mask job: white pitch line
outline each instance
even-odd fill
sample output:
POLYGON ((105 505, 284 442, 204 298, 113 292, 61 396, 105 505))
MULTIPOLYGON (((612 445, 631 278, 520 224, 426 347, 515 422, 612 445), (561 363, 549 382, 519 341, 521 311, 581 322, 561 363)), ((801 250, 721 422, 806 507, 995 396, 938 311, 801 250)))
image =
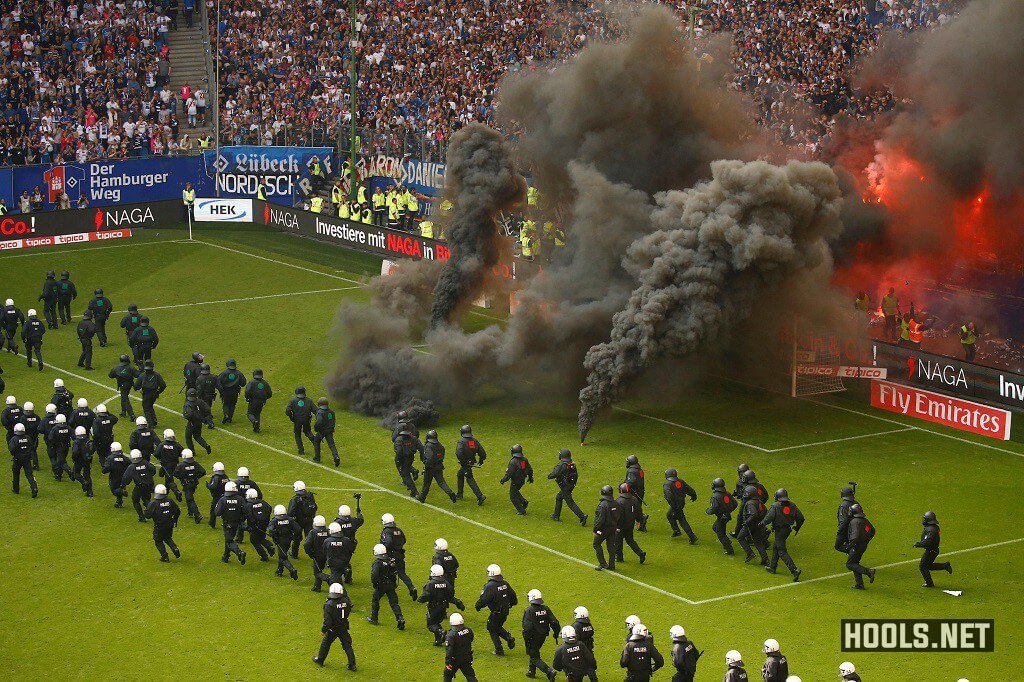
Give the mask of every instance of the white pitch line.
MULTIPOLYGON (((829 580, 852 575, 849 571, 846 572, 811 578, 797 582, 789 582, 769 587, 695 601, 693 605, 701 605, 740 597, 749 596, 811 583, 829 580)), ((957 550, 942 553, 941 556, 949 556, 984 550, 1024 542, 1024 538, 1015 539, 957 550)), ((877 566, 876 569, 883 569, 919 563, 919 559, 911 559, 877 566)))
POLYGON ((147 312, 157 310, 164 310, 188 307, 240 302, 315 294, 336 292, 350 290, 360 288, 359 286, 348 286, 334 288, 293 292, 227 299, 158 306, 140 306, 141 309, 147 312))
MULTIPOLYGON (((363 488, 341 488, 331 487, 313 486, 314 492, 319 491, 346 492, 375 493, 380 491, 375 489, 363 488)), ((280 487, 289 488, 293 488, 293 484, 259 482, 260 486, 280 487)))
POLYGON ((861 439, 881 436, 917 430, 909 426, 904 428, 866 434, 802 444, 772 449, 768 451, 774 453, 803 448, 861 439))
MULTIPOLYGON (((61 255, 72 254, 89 251, 144 246, 162 244, 175 244, 188 243, 188 240, 176 240, 162 239, 158 240, 138 241, 130 243, 92 247, 66 249, 61 251, 61 255)), ((26 253, 18 253, 7 255, 3 255, 0 259, 22 258, 26 257, 46 255, 53 255, 56 251, 34 251, 26 253)))
MULTIPOLYGON (((565 553, 542 544, 515 535, 503 530, 461 515, 444 508, 425 503, 421 503, 407 494, 395 491, 340 470, 256 440, 224 428, 218 428, 215 432, 224 433, 245 442, 348 479, 375 491, 386 493, 406 502, 413 503, 507 538, 593 570, 594 563, 565 553)), ((606 572, 605 574, 687 604, 694 605, 695 601, 648 584, 618 572, 606 572)), ((103 388, 107 386, 95 380, 50 364, 45 367, 53 370, 103 388)), ((157 403, 155 408, 181 416, 177 411, 157 403)), ((136 400, 142 400, 137 396, 130 396, 136 400)))
POLYGON ((613 410, 640 417, 672 426, 731 443, 742 446, 751 448, 761 452, 768 453, 774 452, 772 450, 748 443, 695 428, 648 415, 617 406, 612 406, 613 410))

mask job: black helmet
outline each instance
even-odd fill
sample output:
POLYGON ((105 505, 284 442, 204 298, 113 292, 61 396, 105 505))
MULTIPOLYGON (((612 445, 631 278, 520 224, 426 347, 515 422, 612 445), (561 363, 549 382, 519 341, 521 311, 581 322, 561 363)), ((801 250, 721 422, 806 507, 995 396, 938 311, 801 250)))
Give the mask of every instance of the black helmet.
POLYGON ((923 517, 923 524, 926 525, 931 524, 936 522, 936 517, 935 513, 931 511, 927 511, 923 517))
POLYGON ((788 492, 785 488, 780 488, 775 492, 774 497, 775 500, 788 500, 788 492))
POLYGON ((306 392, 306 391, 305 387, 300 385, 295 388, 295 395, 298 396, 305 396, 306 392))
POLYGON ((87 310, 83 312, 83 319, 91 319, 92 317, 92 312, 88 310, 87 310))
POLYGON ((46 279, 53 279, 55 278, 55 274, 53 270, 48 270, 46 273, 46 279))
POLYGON ((749 485, 744 488, 743 492, 744 498, 758 498, 758 492, 756 486, 749 485))
POLYGON ((470 425, 467 424, 462 426, 459 433, 463 436, 472 436, 472 431, 470 425))
POLYGON ((197 362, 201 361, 202 357, 203 357, 201 353, 199 352, 193 352, 192 356, 192 360, 197 362))
POLYGON ((721 478, 715 478, 712 483, 712 490, 725 490, 725 480, 721 478))
POLYGON ((121 363, 126 363, 130 362, 130 357, 126 354, 122 354, 119 359, 121 363))
POLYGON ((231 369, 235 369, 236 367, 236 363, 235 359, 231 358, 227 359, 226 364, 227 368, 231 369))
POLYGON ((140 319, 140 324, 144 326, 148 325, 149 323, 149 318, 146 316, 141 316, 140 319))
POLYGON ((665 471, 665 478, 667 479, 676 478, 678 475, 677 469, 673 468, 670 468, 665 471))
POLYGON ((747 469, 749 470, 744 471, 742 475, 744 481, 749 482, 756 480, 756 475, 753 470, 747 469))
POLYGON ((144 368, 147 369, 154 369, 155 365, 153 361, 151 360, 146 360, 144 363, 144 368))
POLYGON ((201 365, 201 373, 209 373, 211 369, 209 364, 205 363, 201 365))
POLYGON ((854 492, 853 488, 848 486, 844 486, 840 491, 842 499, 847 500, 854 500, 854 492))
POLYGON ((425 439, 429 442, 438 442, 438 438, 436 430, 429 430, 425 439))
POLYGON ((558 454, 560 459, 571 459, 571 450, 563 448, 559 450, 558 454))
POLYGON ((601 489, 601 495, 605 497, 609 497, 613 495, 613 489, 611 485, 604 485, 601 489))
POLYGON ((523 451, 523 449, 521 445, 520 444, 516 444, 512 446, 511 450, 511 454, 516 455, 521 455, 523 451))
POLYGON ((61 278, 64 280, 69 279, 70 275, 69 271, 65 270, 61 270, 61 278))
POLYGON ((127 309, 131 312, 137 312, 138 308, 136 304, 129 304, 127 309))
POLYGON ((197 396, 197 392, 195 388, 191 388, 186 391, 186 397, 189 398, 194 398, 197 396))
POLYGON ((740 476, 749 469, 749 466, 745 463, 741 463, 737 468, 737 475, 740 476))
POLYGON ((257 379, 262 379, 263 377, 263 370, 258 368, 253 371, 253 377, 257 379))
POLYGON ((626 459, 626 466, 633 466, 638 464, 638 459, 636 455, 629 455, 626 459))
POLYGON ((856 503, 851 506, 849 510, 851 514, 855 515, 859 513, 863 513, 863 510, 860 504, 856 503))
POLYGON ((327 398, 325 397, 319 397, 317 403, 318 407, 327 407, 329 403, 327 398))
POLYGON ((98 296, 102 296, 103 294, 103 292, 102 288, 98 288, 94 290, 94 295, 98 296))
POLYGON ((408 419, 408 412, 404 410, 400 410, 402 411, 399 411, 397 416, 398 418, 403 420, 408 419))
POLYGON ((620 494, 626 494, 630 492, 630 489, 628 484, 624 482, 618 486, 618 490, 620 494))

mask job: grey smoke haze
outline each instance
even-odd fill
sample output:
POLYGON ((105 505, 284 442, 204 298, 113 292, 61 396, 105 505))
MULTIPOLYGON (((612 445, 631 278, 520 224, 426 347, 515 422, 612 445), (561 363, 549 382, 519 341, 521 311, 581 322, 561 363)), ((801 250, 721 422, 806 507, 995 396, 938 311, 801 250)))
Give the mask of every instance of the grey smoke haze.
POLYGON ((646 368, 667 355, 685 356, 703 347, 727 345, 732 327, 746 318, 757 301, 774 295, 785 279, 817 270, 821 287, 827 287, 832 261, 826 241, 842 232, 839 219, 841 196, 834 172, 825 164, 790 161, 784 168, 760 162, 718 161, 711 164, 712 179, 687 190, 660 193, 650 221, 656 230, 632 243, 625 254, 625 267, 638 283, 624 309, 613 316, 610 339, 589 349, 583 364, 590 373, 580 396, 579 433, 583 441, 598 410, 612 403, 646 368))
POLYGON ((443 266, 435 288, 431 320, 432 326, 448 323, 459 310, 465 308, 481 293, 488 270, 499 263, 502 254, 511 255, 511 246, 507 239, 501 238, 496 219, 499 212, 525 202, 526 180, 516 171, 512 154, 500 133, 484 125, 473 123, 458 131, 450 141, 445 174, 445 195, 453 204, 445 229, 453 255, 443 266))

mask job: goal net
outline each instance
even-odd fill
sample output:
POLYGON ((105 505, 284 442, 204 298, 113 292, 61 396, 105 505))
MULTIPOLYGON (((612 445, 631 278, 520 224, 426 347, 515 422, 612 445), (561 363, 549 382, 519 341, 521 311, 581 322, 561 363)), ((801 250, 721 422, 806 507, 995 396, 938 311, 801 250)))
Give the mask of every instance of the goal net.
POLYGON ((793 324, 792 347, 791 396, 796 397, 838 392, 846 390, 843 381, 844 372, 839 335, 832 331, 802 324, 797 319, 793 324))

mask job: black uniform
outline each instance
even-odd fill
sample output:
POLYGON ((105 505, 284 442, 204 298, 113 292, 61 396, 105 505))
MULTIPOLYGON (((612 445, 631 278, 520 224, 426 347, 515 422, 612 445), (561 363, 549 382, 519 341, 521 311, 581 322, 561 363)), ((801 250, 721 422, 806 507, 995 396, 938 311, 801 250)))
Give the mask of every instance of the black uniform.
MULTIPOLYGON (((627 464, 627 469, 624 483, 629 485, 630 490, 640 501, 642 507, 645 500, 645 472, 637 461, 631 464, 627 464)), ((646 532, 646 526, 649 515, 643 514, 639 526, 640 532, 646 532)), ((636 458, 628 458, 627 461, 629 461, 636 458)))
MULTIPOLYGON (((138 449, 146 461, 151 461, 153 455, 157 450, 157 438, 152 428, 147 424, 143 425, 137 426, 129 436, 129 450, 138 449)), ((175 458, 171 466, 172 472, 177 463, 177 459, 180 455, 182 448, 176 441, 168 441, 174 444, 175 453, 175 458)))
POLYGON ((268 533, 276 546, 278 558, 278 567, 275 574, 279 576, 283 575, 283 571, 287 570, 294 581, 298 579, 298 573, 288 558, 289 548, 293 542, 297 543, 302 538, 302 529, 288 514, 280 514, 274 516, 270 521, 268 533))
POLYGON ((201 366, 200 372, 195 381, 195 389, 197 393, 197 397, 207 403, 207 405, 212 406, 216 400, 217 390, 217 377, 211 374, 209 366, 205 364, 201 366))
POLYGON ((328 446, 332 454, 336 466, 340 465, 340 459, 334 439, 334 434, 336 423, 334 411, 328 405, 321 405, 316 412, 313 428, 315 433, 313 441, 314 449, 314 461, 320 461, 321 455, 321 443, 326 440, 328 446))
POLYGON ((226 369, 221 372, 217 378, 217 388, 223 404, 223 416, 222 423, 231 423, 239 395, 245 386, 247 380, 244 374, 239 371, 232 360, 226 369))
POLYGON ((77 326, 77 334, 82 348, 82 352, 77 362, 77 366, 87 369, 92 369, 93 346, 93 338, 97 332, 97 328, 95 324, 91 319, 91 315, 84 316, 77 326))
POLYGON ((136 364, 140 364, 147 360, 152 360, 152 351, 159 345, 159 337, 156 330, 149 325, 148 318, 144 316, 141 319, 141 324, 133 330, 129 336, 128 341, 129 345, 132 349, 136 364))
POLYGON ((510 482, 510 500, 519 515, 525 515, 529 503, 520 492, 527 480, 531 485, 534 481, 533 468, 523 454, 519 453, 514 453, 499 484, 510 482))
POLYGON ((103 461, 101 472, 108 474, 108 486, 112 494, 116 499, 114 506, 120 508, 123 503, 123 498, 125 491, 122 485, 124 475, 130 464, 130 461, 123 451, 110 451, 103 461))
POLYGON ((383 526, 379 542, 387 548, 389 558, 393 560, 398 577, 407 587, 415 600, 416 590, 406 571, 405 564, 405 549, 406 537, 403 531, 393 524, 383 526))
POLYGON ((754 554, 751 550, 752 545, 761 557, 761 564, 767 566, 769 562, 766 548, 768 533, 762 523, 767 511, 763 503, 757 495, 750 490, 753 486, 748 486, 740 512, 741 524, 740 530, 736 537, 739 543, 745 552, 747 562, 754 558, 754 554))
POLYGON ((405 430, 393 440, 393 447, 395 454, 395 464, 403 483, 409 492, 411 496, 418 496, 418 491, 414 479, 419 474, 413 465, 415 453, 423 454, 423 444, 413 435, 405 430))
POLYGON ((730 664, 724 677, 722 682, 747 682, 748 676, 742 664, 730 664))
POLYGON ((36 497, 38 493, 38 487, 32 471, 32 457, 35 449, 31 438, 26 434, 16 434, 8 440, 8 448, 12 458, 12 491, 16 494, 20 493, 20 477, 23 470, 32 492, 32 497, 36 497))
POLYGON ((23 412, 21 405, 14 403, 12 404, 7 404, 0 415, 0 423, 6 431, 5 443, 14 437, 14 425, 20 422, 23 412))
POLYGON ((685 506, 687 496, 692 502, 697 500, 697 494, 694 489, 676 475, 667 477, 663 487, 664 496, 669 508, 666 515, 673 532, 672 536, 676 537, 685 532, 691 544, 697 543, 697 538, 685 516, 685 506))
POLYGON ((626 669, 626 682, 648 682, 656 671, 664 666, 664 659, 653 643, 652 639, 634 636, 626 645, 620 658, 620 666, 626 669))
POLYGON ((598 570, 608 569, 614 571, 617 546, 617 535, 620 524, 621 511, 617 502, 613 500, 610 486, 606 486, 607 493, 602 489, 602 498, 596 509, 593 530, 594 536, 593 543, 598 561, 598 570), (606 546, 608 553, 608 562, 605 561, 604 550, 606 546))
POLYGON ((92 314, 97 327, 97 334, 101 347, 107 346, 107 338, 105 328, 106 322, 112 313, 112 305, 109 299, 102 294, 102 291, 97 291, 93 299, 91 299, 88 305, 88 309, 92 314))
POLYGON ((620 511, 618 526, 618 535, 616 545, 616 561, 624 561, 623 547, 628 545, 640 559, 640 563, 644 563, 647 554, 641 549, 634 536, 634 530, 641 521, 643 514, 640 501, 630 492, 622 492, 616 501, 620 511))
POLYGON ((58 286, 55 280, 52 272, 49 272, 44 283, 42 292, 36 301, 43 301, 44 316, 48 328, 53 329, 58 328, 57 308, 58 298, 58 286))
POLYGON ((73 431, 80 426, 86 429, 87 436, 91 434, 96 415, 89 407, 81 407, 74 410, 68 420, 69 425, 71 426, 73 431))
POLYGON ((197 381, 202 369, 202 355, 197 353, 183 366, 183 375, 184 387, 186 390, 190 388, 197 388, 197 381))
POLYGON ((87 497, 93 497, 93 489, 91 473, 94 452, 92 443, 87 434, 80 436, 75 436, 72 442, 71 455, 74 475, 81 483, 83 491, 87 497))
POLYGON ((724 483, 720 486, 713 486, 710 505, 706 513, 715 517, 712 528, 727 555, 731 555, 735 553, 726 529, 728 523, 731 519, 732 513, 738 506, 738 500, 726 491, 724 483))
POLYGON ((571 624, 576 633, 577 640, 585 644, 592 652, 594 649, 594 628, 588 616, 587 618, 578 618, 571 624))
POLYGON ((113 430, 119 419, 114 415, 108 412, 97 413, 92 426, 92 436, 96 454, 102 460, 106 458, 110 453, 110 447, 114 440, 113 430))
POLYGON ((518 604, 517 594, 508 582, 499 575, 491 576, 485 584, 475 606, 476 611, 480 612, 484 608, 489 608, 489 614, 486 626, 494 646, 494 652, 499 655, 503 655, 504 651, 502 645, 503 640, 510 650, 515 647, 515 640, 504 627, 506 621, 512 608, 518 604))
POLYGON ((180 509, 174 500, 161 494, 151 501, 147 506, 144 512, 144 517, 153 520, 153 540, 161 556, 161 561, 169 561, 165 547, 169 547, 176 558, 180 556, 180 551, 173 539, 173 530, 177 523, 180 513, 180 509))
POLYGON ((356 661, 349 629, 349 621, 352 609, 352 604, 347 594, 329 597, 324 605, 324 617, 322 629, 323 637, 317 656, 313 659, 318 665, 323 665, 335 640, 339 641, 346 654, 348 662, 348 669, 356 670, 356 661))
POLYGON ((525 647, 529 658, 528 675, 532 677, 539 668, 549 679, 554 679, 555 673, 541 658, 541 649, 549 633, 556 639, 560 628, 559 622, 549 607, 541 602, 531 602, 526 607, 522 621, 522 628, 525 647))
POLYGON ((445 448, 437 439, 436 434, 432 436, 429 433, 420 455, 421 461, 424 466, 422 488, 417 499, 421 502, 425 502, 432 482, 436 482, 443 492, 445 492, 453 503, 458 499, 447 483, 443 475, 444 465, 445 448))
POLYGON ((874 526, 866 518, 862 510, 851 510, 851 517, 849 523, 849 532, 847 545, 848 555, 846 566, 855 576, 855 588, 864 590, 863 576, 868 575, 871 583, 874 579, 875 569, 863 567, 860 562, 871 540, 875 534, 874 526))
POLYGON ((578 638, 564 641, 555 651, 552 667, 557 671, 564 671, 566 678, 566 682, 581 682, 585 678, 596 679, 597 662, 593 655, 592 649, 584 642, 578 638))
POLYGON ((302 391, 301 395, 296 395, 291 399, 286 407, 285 414, 293 422, 293 433, 299 455, 304 455, 303 434, 315 446, 315 442, 310 427, 313 411, 312 401, 302 391))
MULTIPOLYGON (((160 466, 159 473, 163 476, 164 484, 173 495, 181 502, 182 495, 175 481, 175 473, 181 458, 181 454, 184 449, 180 443, 173 439, 169 439, 161 442, 155 449, 155 453, 160 466)), ((147 427, 143 429, 137 429, 131 436, 139 434, 138 441, 142 442, 155 440, 152 430, 147 427)), ((151 449, 153 446, 148 444, 151 449)), ((142 449, 133 447, 133 449, 142 449)))
POLYGON ((835 543, 835 549, 840 552, 846 554, 849 535, 849 524, 852 516, 849 510, 856 502, 852 488, 844 487, 841 491, 841 502, 837 510, 837 531, 835 543))
MULTIPOLYGON (((145 360, 145 367, 135 380, 135 389, 141 391, 143 412, 150 426, 155 428, 158 424, 154 406, 157 399, 168 386, 162 376, 152 368, 152 360, 145 360)), ((145 327, 141 327, 136 333, 145 329, 145 327)))
POLYGON ((318 509, 314 494, 306 490, 301 490, 296 492, 287 505, 287 513, 299 526, 301 531, 293 541, 291 552, 292 557, 297 557, 300 544, 313 527, 313 520, 318 509))
POLYGON ((801 573, 788 552, 786 543, 791 532, 797 534, 805 521, 805 517, 795 503, 791 501, 785 496, 777 499, 769 509, 762 523, 765 528, 771 528, 774 532, 771 559, 767 570, 771 573, 775 573, 780 558, 794 576, 794 581, 798 580, 801 573))
POLYGON ((454 594, 453 588, 444 575, 437 577, 431 577, 424 587, 418 599, 419 603, 427 603, 426 628, 435 635, 434 645, 439 647, 443 644, 445 632, 440 624, 447 618, 447 609, 450 604, 456 605, 459 609, 464 610, 465 606, 454 594))
POLYGON ((457 575, 459 567, 459 563, 456 557, 449 550, 436 550, 431 561, 431 565, 440 565, 444 570, 444 575, 450 584, 453 594, 455 594, 457 575))
MULTIPOLYGON (((128 308, 128 312, 123 316, 120 322, 120 327, 125 330, 127 344, 132 347, 131 337, 134 330, 141 326, 141 314, 135 305, 131 304, 128 308)), ((138 363, 139 359, 137 355, 134 360, 138 363)))
POLYGON ((323 549, 327 566, 330 570, 330 583, 343 583, 346 576, 351 569, 351 560, 356 544, 354 540, 339 531, 328 536, 324 542, 323 549))
MULTIPOLYGON (((231 554, 235 554, 244 566, 246 554, 239 547, 236 541, 236 535, 244 520, 245 508, 245 499, 236 491, 224 492, 217 502, 214 511, 211 515, 211 524, 217 516, 222 519, 224 542, 224 551, 222 555, 222 562, 228 563, 231 554)), ((215 472, 214 477, 218 476, 215 472)))
POLYGON ((154 481, 156 470, 155 465, 140 458, 138 461, 133 461, 125 471, 121 483, 122 489, 127 490, 128 484, 133 484, 132 495, 132 502, 141 523, 145 521, 144 510, 149 503, 155 486, 154 481))
POLYGON ((73 436, 71 428, 66 423, 55 422, 50 428, 46 436, 51 462, 51 469, 56 480, 61 481, 65 472, 69 477, 73 482, 78 480, 76 475, 68 464, 67 459, 73 436))
POLYGON ((789 676, 788 666, 788 662, 785 656, 780 652, 772 652, 767 654, 767 658, 762 668, 762 677, 765 682, 785 682, 789 676))
POLYGON ((39 471, 38 454, 39 427, 42 421, 39 415, 32 411, 23 410, 18 422, 25 426, 25 435, 30 439, 31 445, 31 456, 33 469, 39 471))
POLYGON ((25 345, 25 353, 27 360, 27 366, 32 368, 32 355, 33 351, 38 361, 39 370, 42 371, 44 367, 41 352, 43 337, 46 333, 46 329, 42 322, 39 321, 37 317, 33 316, 28 318, 22 326, 21 337, 25 345))
POLYGON ((329 536, 329 530, 322 526, 315 526, 307 535, 303 543, 304 550, 311 560, 313 565, 314 585, 311 591, 320 592, 322 583, 330 578, 324 572, 326 565, 326 559, 323 547, 324 543, 329 536))
POLYGON ((195 493, 200 482, 206 475, 206 469, 193 458, 180 461, 174 469, 173 476, 181 482, 181 487, 189 516, 193 518, 198 525, 203 519, 195 499, 195 493))
POLYGON ((247 417, 252 425, 254 432, 259 432, 261 425, 261 414, 265 404, 272 396, 272 390, 270 385, 263 377, 261 372, 258 369, 253 378, 246 386, 244 396, 247 403, 247 417))
POLYGON ((560 460, 548 477, 556 482, 560 491, 556 494, 554 511, 551 517, 555 520, 559 520, 563 501, 577 517, 582 525, 586 523, 587 515, 583 513, 573 498, 573 492, 578 480, 578 470, 567 449, 560 454, 560 460))
POLYGON ((58 310, 60 322, 64 324, 68 324, 72 318, 70 307, 71 302, 77 298, 77 290, 74 283, 70 281, 68 273, 62 273, 60 282, 57 284, 58 310))
POLYGON ((462 499, 464 487, 467 483, 477 499, 478 504, 482 504, 485 498, 477 484, 473 471, 474 465, 481 467, 486 458, 486 452, 483 446, 471 433, 461 437, 457 444, 455 454, 460 466, 457 476, 457 498, 462 499))
POLYGON ((213 451, 202 435, 203 425, 214 428, 212 414, 209 404, 192 394, 194 390, 190 389, 184 405, 182 414, 186 421, 186 446, 195 452, 194 442, 198 442, 209 454, 213 451))
POLYGON ((671 661, 676 671, 671 682, 693 682, 696 671, 698 660, 703 652, 698 651, 694 643, 685 636, 672 639, 671 661))
POLYGON ((944 570, 951 574, 952 570, 950 562, 938 563, 934 562, 940 552, 940 530, 934 515, 930 513, 924 517, 921 539, 914 546, 925 550, 919 564, 919 569, 925 581, 924 586, 929 587, 934 586, 931 576, 931 571, 944 570))
POLYGON ((56 412, 46 412, 39 420, 36 425, 36 433, 37 443, 40 436, 41 436, 47 452, 47 459, 50 461, 52 469, 54 455, 49 438, 49 434, 50 430, 55 423, 56 412))
POLYGON ((132 365, 126 356, 122 356, 120 363, 109 371, 108 377, 116 380, 117 385, 121 398, 121 417, 127 416, 134 419, 135 415, 130 399, 130 393, 135 383, 136 378, 140 375, 139 369, 132 365))
POLYGON ((449 682, 454 679, 457 673, 461 672, 467 681, 476 682, 477 678, 473 666, 473 657, 472 644, 474 637, 473 630, 464 625, 454 626, 447 632, 444 640, 445 648, 445 665, 443 677, 445 682, 449 682))
POLYGON ((371 614, 368 618, 368 623, 377 624, 378 620, 381 596, 386 596, 397 622, 399 629, 404 629, 405 622, 398 600, 396 591, 398 576, 393 560, 386 555, 376 557, 371 567, 371 583, 373 590, 371 604, 371 614))
POLYGON ((0 308, 0 328, 6 338, 6 342, 5 346, 8 351, 17 354, 20 349, 16 341, 16 333, 19 326, 23 326, 25 322, 25 317, 22 311, 16 306, 11 305, 0 308))
POLYGON ((225 490, 225 485, 228 480, 227 475, 222 471, 214 471, 209 481, 205 483, 211 495, 211 501, 209 513, 209 521, 208 523, 211 528, 216 528, 217 509, 217 505, 225 490))

